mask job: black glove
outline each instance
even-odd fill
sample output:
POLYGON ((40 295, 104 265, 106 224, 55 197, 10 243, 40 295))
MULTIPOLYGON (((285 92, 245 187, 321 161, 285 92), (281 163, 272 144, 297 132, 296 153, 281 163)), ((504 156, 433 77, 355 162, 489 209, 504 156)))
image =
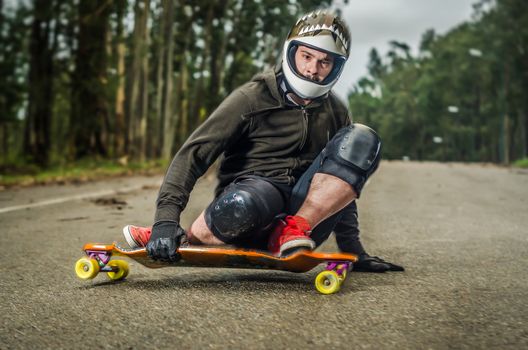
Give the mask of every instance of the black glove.
POLYGON ((375 256, 371 256, 365 253, 360 255, 358 260, 353 266, 353 271, 364 272, 375 272, 380 273, 388 271, 404 271, 404 268, 401 266, 387 262, 380 258, 375 256))
POLYGON ((186 239, 186 233, 176 221, 161 221, 155 223, 152 228, 152 234, 146 246, 147 254, 151 259, 171 262, 175 262, 180 259, 180 255, 177 251, 183 240, 186 239))

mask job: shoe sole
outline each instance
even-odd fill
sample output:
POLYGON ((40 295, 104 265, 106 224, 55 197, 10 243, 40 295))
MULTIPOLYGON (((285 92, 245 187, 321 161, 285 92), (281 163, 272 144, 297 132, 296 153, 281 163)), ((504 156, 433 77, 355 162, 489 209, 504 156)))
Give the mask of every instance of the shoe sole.
POLYGON ((126 225, 128 226, 123 227, 123 234, 127 242, 132 249, 140 248, 141 247, 138 243, 133 237, 130 231, 130 225, 126 225))
POLYGON ((281 257, 285 252, 294 248, 307 248, 311 250, 315 249, 315 242, 312 240, 308 238, 305 238, 301 239, 295 239, 287 242, 281 245, 279 253, 281 257))
POLYGON ((283 250, 283 251, 279 257, 284 258, 289 257, 287 256, 298 254, 296 253, 309 252, 312 250, 308 248, 303 246, 304 247, 295 247, 288 249, 283 250))

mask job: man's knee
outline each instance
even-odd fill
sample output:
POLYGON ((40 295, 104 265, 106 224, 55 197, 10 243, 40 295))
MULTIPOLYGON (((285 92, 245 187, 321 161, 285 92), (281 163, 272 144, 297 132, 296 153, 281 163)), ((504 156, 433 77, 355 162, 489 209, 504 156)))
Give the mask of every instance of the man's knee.
POLYGON ((259 215, 257 205, 251 193, 243 190, 233 190, 235 191, 225 193, 219 197, 210 209, 209 214, 210 219, 208 223, 215 236, 227 243, 240 236, 255 229, 259 223, 258 222, 259 215))
POLYGON ((224 243, 216 238, 211 231, 207 225, 204 218, 205 211, 203 211, 187 230, 187 237, 190 244, 200 244, 219 245, 224 243))
POLYGON ((377 169, 381 155, 381 140, 374 130, 364 125, 357 123, 342 129, 330 140, 325 149, 323 155, 322 164, 318 172, 333 175, 343 180, 353 186, 359 197, 359 195, 368 177, 377 169))
POLYGON ((205 218, 207 225, 216 237, 226 243, 231 243, 252 233, 262 228, 270 223, 275 215, 280 212, 283 206, 283 200, 279 191, 270 183, 264 180, 256 180, 251 177, 251 181, 242 181, 231 186, 212 202, 210 206, 206 209, 205 218))

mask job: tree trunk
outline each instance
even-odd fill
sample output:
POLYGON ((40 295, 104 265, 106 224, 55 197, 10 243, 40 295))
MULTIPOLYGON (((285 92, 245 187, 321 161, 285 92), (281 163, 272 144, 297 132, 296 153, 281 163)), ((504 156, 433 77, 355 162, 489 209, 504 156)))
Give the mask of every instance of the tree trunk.
POLYGON ((1 124, 2 130, 2 145, 3 163, 6 164, 8 160, 9 154, 9 141, 8 137, 9 137, 8 129, 8 124, 9 123, 5 122, 1 124))
POLYGON ((207 11, 207 15, 204 26, 205 27, 203 32, 204 48, 201 57, 201 62, 198 71, 200 74, 199 80, 196 84, 191 104, 190 116, 192 116, 191 124, 190 126, 191 130, 195 129, 203 120, 204 115, 201 111, 205 106, 205 100, 212 96, 208 96, 204 100, 205 92, 204 81, 205 79, 204 72, 208 61, 212 60, 211 55, 211 45, 213 33, 213 25, 212 25, 215 12, 215 3, 212 2, 208 4, 207 11))
POLYGON ((51 124, 53 101, 53 43, 50 42, 52 26, 54 2, 50 3, 44 0, 35 0, 33 13, 34 15, 32 26, 30 42, 30 67, 28 81, 28 112, 25 126, 24 137, 24 152, 33 161, 42 166, 48 165, 51 146, 51 124))
POLYGON ((145 155, 146 117, 148 105, 147 99, 148 97, 148 31, 147 26, 149 11, 149 0, 137 0, 135 7, 135 20, 133 38, 133 52, 128 77, 127 112, 128 118, 128 152, 133 159, 142 159, 145 155))
POLYGON ((71 122, 73 129, 75 153, 76 159, 88 156, 101 155, 105 157, 108 153, 108 146, 105 137, 105 126, 108 120, 108 111, 106 91, 107 77, 107 52, 106 43, 108 27, 108 19, 110 14, 111 2, 107 0, 80 0, 79 5, 79 18, 78 47, 76 55, 76 65, 74 75, 73 94, 71 122))
POLYGON ((173 98, 172 94, 173 80, 173 61, 174 37, 173 33, 174 19, 174 1, 170 0, 162 0, 157 50, 156 85, 155 113, 158 118, 153 118, 151 127, 152 141, 150 147, 155 157, 170 157, 170 151, 174 136, 174 129, 172 119, 172 108, 173 98))
POLYGON ((170 155, 175 151, 175 147, 181 145, 187 137, 188 123, 188 102, 189 94, 188 71, 187 63, 190 53, 188 48, 190 43, 194 40, 193 33, 189 29, 194 22, 196 14, 195 12, 192 16, 182 15, 184 5, 180 3, 178 7, 178 11, 174 11, 174 15, 178 15, 178 31, 173 35, 175 48, 172 51, 175 55, 173 60, 177 66, 176 70, 177 74, 175 81, 174 103, 170 105, 176 108, 171 116, 173 125, 171 131, 165 130, 165 134, 164 138, 170 137, 171 147, 165 147, 165 155, 170 155))
POLYGON ((117 28, 116 26, 116 45, 115 49, 117 82, 117 86, 115 100, 115 125, 114 129, 115 133, 114 142, 114 153, 116 158, 119 158, 123 156, 125 152, 125 110, 125 55, 126 49, 124 35, 124 30, 123 21, 125 14, 127 4, 126 0, 121 0, 116 3, 117 28))
POLYGON ((502 135, 503 141, 503 150, 504 154, 503 159, 504 164, 508 165, 510 162, 510 132, 509 109, 508 99, 509 97, 509 66, 504 62, 504 78, 503 76, 504 81, 503 112, 503 137, 502 135))
MULTIPOLYGON (((518 122, 521 124, 522 136, 522 157, 524 158, 528 158, 528 114, 526 111, 526 109, 522 109, 519 114, 521 118, 522 119, 518 122)), ((525 104, 526 106, 526 101, 525 104)))
POLYGON ((185 52, 182 58, 181 66, 180 71, 181 76, 180 81, 180 93, 181 97, 180 106, 180 112, 179 138, 180 144, 184 142, 188 135, 189 127, 188 115, 189 95, 188 73, 187 60, 187 51, 183 51, 185 52))
POLYGON ((154 78, 155 86, 155 90, 153 111, 149 116, 147 147, 149 158, 158 157, 161 151, 163 141, 162 139, 163 135, 161 126, 162 112, 163 91, 164 81, 163 68, 164 70, 164 54, 165 44, 164 39, 165 13, 167 11, 166 4, 166 0, 162 0, 160 14, 158 19, 159 25, 155 40, 152 40, 156 43, 155 56, 155 74, 154 78))
MULTIPOLYGON (((138 147, 139 151, 139 160, 144 162, 147 157, 146 141, 147 135, 148 109, 148 98, 149 82, 149 78, 148 74, 149 70, 148 54, 145 52, 143 55, 141 65, 141 88, 140 92, 141 100, 141 105, 139 121, 138 147)), ((149 31, 145 30, 144 43, 145 43, 144 48, 148 51, 148 32, 149 31)))
POLYGON ((162 94, 163 95, 162 102, 163 104, 162 113, 160 117, 160 139, 163 143, 161 155, 164 159, 170 159, 175 135, 176 115, 173 115, 172 107, 174 102, 173 89, 173 67, 174 33, 173 29, 174 13, 174 2, 170 0, 164 0, 164 15, 166 18, 164 22, 163 32, 164 52, 164 84, 162 94))
MULTIPOLYGON (((222 73, 224 69, 226 45, 227 45, 227 34, 222 30, 215 29, 212 33, 213 36, 211 45, 210 72, 210 77, 208 91, 208 96, 206 110, 209 115, 215 107, 216 108, 219 103, 221 97, 220 94, 220 88, 222 84, 222 73)), ((216 17, 221 24, 225 21, 225 14, 228 0, 220 0, 217 4, 215 11, 216 17)), ((224 26, 220 25, 217 28, 221 28, 224 26)))
POLYGON ((3 0, 0 0, 0 27, 3 31, 4 25, 4 18, 3 14, 4 2, 3 0))

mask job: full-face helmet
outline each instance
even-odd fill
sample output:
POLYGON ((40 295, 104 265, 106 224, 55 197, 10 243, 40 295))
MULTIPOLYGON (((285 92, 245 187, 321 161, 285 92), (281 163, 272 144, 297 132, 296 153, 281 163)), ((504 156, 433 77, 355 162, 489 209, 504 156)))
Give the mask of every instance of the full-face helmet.
POLYGON ((342 72, 344 65, 349 56, 351 38, 349 30, 345 23, 335 14, 322 10, 312 12, 301 17, 292 28, 289 33, 284 45, 282 61, 282 70, 288 86, 295 94, 302 98, 309 99, 320 97, 329 92, 340 76, 342 72), (333 59, 333 68, 323 81, 315 81, 300 74, 297 69, 295 62, 295 55, 299 46, 305 46, 332 55, 333 59))

